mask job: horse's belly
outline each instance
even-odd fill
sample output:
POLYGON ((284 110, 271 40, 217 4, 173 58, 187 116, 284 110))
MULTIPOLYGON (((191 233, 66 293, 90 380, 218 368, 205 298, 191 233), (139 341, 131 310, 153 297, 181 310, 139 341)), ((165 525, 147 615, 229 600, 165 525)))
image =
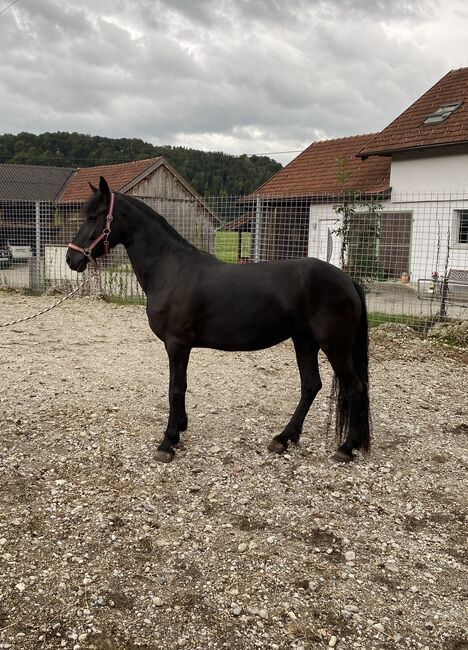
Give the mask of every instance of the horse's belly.
POLYGON ((275 319, 271 313, 263 317, 253 318, 243 318, 239 315, 234 315, 230 318, 216 319, 207 324, 199 334, 198 346, 230 351, 255 350, 270 347, 290 337, 292 333, 292 325, 289 319, 284 315, 278 315, 275 319))

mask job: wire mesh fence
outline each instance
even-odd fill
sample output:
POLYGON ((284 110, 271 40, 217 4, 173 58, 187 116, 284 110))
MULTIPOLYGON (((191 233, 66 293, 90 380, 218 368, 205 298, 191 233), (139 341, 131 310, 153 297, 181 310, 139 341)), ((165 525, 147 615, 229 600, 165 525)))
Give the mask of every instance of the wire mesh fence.
MULTIPOLYGON (((339 267, 365 286, 371 320, 392 320, 415 325, 445 318, 468 319, 468 194, 389 195, 367 196, 354 194, 321 197, 247 196, 216 196, 188 199, 173 199, 142 196, 138 197, 157 211, 187 239, 194 245, 228 263, 242 264, 310 257, 316 257, 339 267)), ((82 278, 67 267, 65 257, 67 245, 78 229, 81 219, 81 206, 40 201, 0 201, 0 287, 32 290, 37 293, 66 291, 76 287, 82 278)), ((119 245, 101 264, 100 286, 94 285, 93 290, 123 301, 145 300, 124 249, 119 245)))

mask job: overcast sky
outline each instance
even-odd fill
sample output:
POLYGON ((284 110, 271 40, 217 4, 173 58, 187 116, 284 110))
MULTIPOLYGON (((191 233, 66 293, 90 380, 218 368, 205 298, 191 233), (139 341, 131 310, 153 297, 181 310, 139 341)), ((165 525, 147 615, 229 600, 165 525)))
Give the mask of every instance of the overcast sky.
MULTIPOLYGON (((171 144, 237 154, 302 150, 315 140, 374 132, 383 128, 449 70, 468 65, 468 5, 461 0, 428 1, 372 0, 19 0, 0 15, 0 133, 71 131, 114 137, 137 137, 155 144, 171 144)), ((298 154, 271 155, 284 164, 298 154)), ((13 0, 0 0, 1 12, 13 0)))

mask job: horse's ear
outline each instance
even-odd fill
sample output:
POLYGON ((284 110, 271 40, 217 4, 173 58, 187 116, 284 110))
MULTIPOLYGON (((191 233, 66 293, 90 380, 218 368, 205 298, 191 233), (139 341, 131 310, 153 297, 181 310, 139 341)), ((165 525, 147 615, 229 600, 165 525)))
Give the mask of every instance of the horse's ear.
POLYGON ((99 191, 98 188, 96 188, 93 184, 88 181, 88 183, 90 187, 90 188, 94 194, 98 192, 99 191))
POLYGON ((110 199, 110 190, 108 184, 106 180, 103 176, 100 176, 99 186, 99 190, 101 193, 105 198, 107 203, 109 203, 110 199))

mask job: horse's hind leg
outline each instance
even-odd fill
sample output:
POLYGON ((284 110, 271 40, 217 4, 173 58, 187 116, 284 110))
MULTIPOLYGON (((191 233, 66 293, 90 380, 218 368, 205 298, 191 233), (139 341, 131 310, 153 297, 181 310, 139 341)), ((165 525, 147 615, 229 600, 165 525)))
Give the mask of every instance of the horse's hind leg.
POLYGON ((318 365, 318 354, 319 346, 310 336, 306 337, 294 337, 293 341, 295 348, 297 362, 300 374, 301 384, 301 396, 297 407, 290 421, 281 434, 275 436, 268 446, 268 450, 280 453, 284 452, 287 448, 289 442, 298 443, 302 431, 303 423, 316 395, 322 387, 318 365))
POLYGON ((175 454, 173 447, 179 443, 180 437, 180 432, 185 431, 187 427, 187 417, 185 407, 185 397, 187 386, 187 367, 191 348, 170 342, 166 342, 166 348, 169 359, 170 372, 169 393, 169 402, 170 408, 168 422, 164 437, 157 450, 156 459, 162 462, 171 462, 175 454))
POLYGON ((348 462, 354 458, 353 451, 360 448, 367 450, 370 444, 369 423, 369 405, 367 388, 360 379, 355 369, 351 353, 347 356, 335 357, 328 356, 339 384, 336 400, 337 420, 337 434, 344 438, 333 457, 337 462, 348 462))

